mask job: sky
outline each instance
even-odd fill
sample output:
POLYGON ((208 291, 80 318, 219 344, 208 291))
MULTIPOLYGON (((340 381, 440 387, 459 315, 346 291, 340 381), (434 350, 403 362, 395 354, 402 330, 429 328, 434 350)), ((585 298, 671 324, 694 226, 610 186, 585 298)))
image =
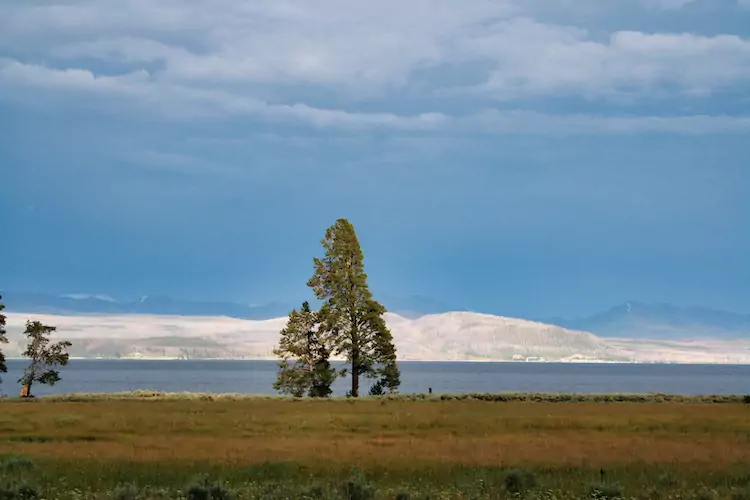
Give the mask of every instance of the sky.
POLYGON ((705 306, 750 314, 750 0, 426 0, 369 2, 345 0, 215 0, 77 0, 26 2, 0 1, 0 289, 61 293, 93 293, 125 298, 163 293, 177 298, 231 300, 258 304, 309 298, 306 284, 325 229, 343 216, 357 228, 373 292, 401 296, 418 295, 476 311, 525 317, 590 315, 629 300, 705 306))

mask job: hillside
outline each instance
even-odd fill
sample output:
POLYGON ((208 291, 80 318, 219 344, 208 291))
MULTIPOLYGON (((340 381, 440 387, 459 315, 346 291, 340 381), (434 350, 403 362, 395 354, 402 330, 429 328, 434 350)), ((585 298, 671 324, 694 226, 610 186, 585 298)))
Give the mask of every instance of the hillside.
MULTIPOLYGON (((599 361, 622 362, 730 363, 750 363, 750 342, 709 340, 686 342, 604 339, 593 334, 525 320, 474 313, 452 312, 411 319, 388 313, 386 319, 393 333, 401 360, 506 361, 599 361)), ((79 357, 226 358, 239 359, 265 359, 273 357, 272 351, 286 318, 252 321, 223 317, 194 317, 155 315, 87 315, 69 316, 9 313, 8 318, 10 343, 5 350, 9 356, 18 356, 21 350, 20 335, 26 319, 35 319, 57 326, 60 336, 73 341, 72 355, 79 357)))

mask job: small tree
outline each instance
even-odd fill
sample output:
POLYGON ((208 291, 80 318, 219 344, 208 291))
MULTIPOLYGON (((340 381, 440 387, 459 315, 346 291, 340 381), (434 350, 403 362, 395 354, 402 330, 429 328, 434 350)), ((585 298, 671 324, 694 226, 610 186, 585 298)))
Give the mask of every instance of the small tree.
MULTIPOLYGON (((5 307, 2 303, 2 295, 0 295, 0 344, 7 344, 8 340, 6 334, 5 326, 6 324, 6 316, 2 312, 5 307)), ((0 373, 6 373, 7 371, 6 359, 4 354, 0 348, 0 373)), ((0 377, 0 383, 2 380, 0 377)))
POLYGON ((315 273, 308 283, 318 299, 326 301, 319 314, 321 326, 330 342, 334 354, 343 354, 350 365, 348 372, 351 376, 352 384, 349 394, 353 397, 359 396, 360 376, 377 379, 370 393, 396 392, 400 384, 400 374, 396 362, 396 351, 391 333, 382 316, 387 310, 374 299, 367 283, 367 275, 364 270, 363 254, 352 223, 344 219, 340 219, 327 230, 322 242, 325 252, 324 258, 314 258, 315 273))
POLYGON ((331 366, 329 360, 330 352, 326 346, 326 340, 320 337, 320 331, 318 327, 318 313, 312 311, 308 302, 304 302, 300 311, 294 310, 290 313, 286 327, 280 332, 281 338, 278 346, 273 353, 280 358, 279 369, 274 387, 280 392, 300 397, 306 394, 311 397, 328 397, 331 393, 331 386, 336 376, 335 370, 331 366))
POLYGON ((22 377, 17 381, 27 388, 27 395, 31 397, 31 387, 35 382, 52 386, 61 380, 59 372, 54 368, 67 365, 69 358, 67 349, 73 345, 68 341, 61 341, 50 345, 50 334, 57 329, 53 326, 48 326, 38 321, 27 321, 24 334, 28 337, 28 344, 23 354, 31 360, 22 377))

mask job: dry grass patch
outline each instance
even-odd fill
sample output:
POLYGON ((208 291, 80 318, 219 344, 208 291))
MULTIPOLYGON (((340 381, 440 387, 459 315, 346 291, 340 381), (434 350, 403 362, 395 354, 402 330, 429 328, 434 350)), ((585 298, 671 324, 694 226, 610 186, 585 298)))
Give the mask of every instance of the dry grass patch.
POLYGON ((561 403, 553 404, 520 402, 498 403, 475 401, 414 402, 365 400, 357 402, 256 399, 204 401, 199 400, 63 402, 3 403, 0 418, 0 453, 12 452, 64 460, 93 458, 136 461, 215 461, 240 465, 276 461, 289 461, 312 467, 330 464, 416 468, 441 464, 476 466, 510 466, 534 464, 548 466, 609 466, 639 462, 691 464, 715 469, 750 460, 750 407, 740 404, 561 403))

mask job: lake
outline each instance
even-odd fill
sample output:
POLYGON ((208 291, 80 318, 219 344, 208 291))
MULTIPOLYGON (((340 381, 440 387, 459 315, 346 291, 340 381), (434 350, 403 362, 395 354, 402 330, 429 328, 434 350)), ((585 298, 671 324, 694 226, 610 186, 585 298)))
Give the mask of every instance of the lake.
MULTIPOLYGON (((503 392, 588 393, 660 393, 690 395, 713 394, 750 394, 750 365, 668 365, 533 363, 401 362, 402 380, 401 393, 426 393, 430 387, 434 393, 503 392)), ((61 369, 62 381, 53 387, 35 386, 33 392, 37 396, 61 393, 107 393, 142 389, 171 392, 239 393, 274 394, 273 384, 277 364, 273 361, 188 360, 93 360, 71 360, 68 366, 61 369)), ((0 394, 17 395, 20 387, 16 382, 26 364, 24 360, 8 360, 9 373, 1 375, 0 394)), ((350 379, 338 380, 334 387, 336 395, 345 395, 350 379)))

